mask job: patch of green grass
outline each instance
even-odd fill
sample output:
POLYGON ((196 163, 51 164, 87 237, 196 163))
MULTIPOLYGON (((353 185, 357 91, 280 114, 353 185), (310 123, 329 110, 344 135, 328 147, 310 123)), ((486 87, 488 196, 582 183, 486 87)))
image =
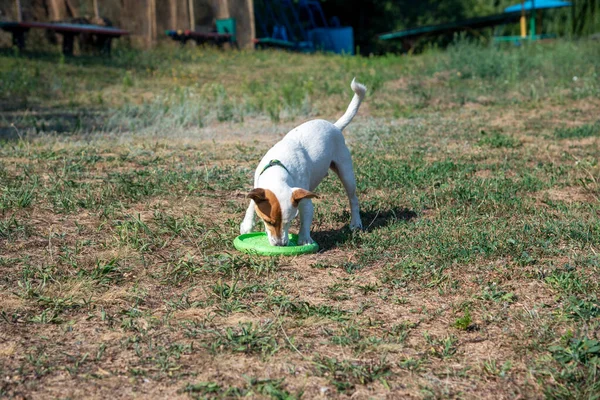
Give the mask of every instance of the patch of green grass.
POLYGON ((595 339, 584 336, 577 338, 567 338, 566 342, 558 345, 552 346, 549 349, 558 366, 554 373, 556 381, 545 388, 545 393, 548 398, 592 398, 597 395, 600 385, 600 378, 598 373, 600 370, 600 342, 595 339))
POLYGON ((595 136, 600 135, 600 122, 597 122, 593 124, 585 124, 580 126, 574 127, 566 127, 556 128, 554 131, 554 135, 559 139, 577 139, 595 136))
POLYGON ((423 336, 428 346, 428 352, 432 355, 436 357, 444 359, 449 358, 455 355, 457 348, 458 338, 452 335, 449 335, 443 338, 439 338, 431 335, 426 331, 423 336))
POLYGON ((516 302, 517 298, 515 294, 503 289, 503 288, 492 282, 485 287, 484 288, 481 295, 481 299, 488 301, 493 301, 493 302, 510 304, 516 302))
POLYGON ((234 387, 224 388, 220 385, 214 382, 201 382, 194 384, 189 384, 182 390, 194 398, 199 398, 199 396, 205 396, 201 398, 208 398, 217 396, 221 398, 253 397, 259 395, 267 398, 279 400, 290 400, 301 399, 303 392, 292 394, 283 388, 284 379, 259 379, 246 377, 246 385, 243 387, 234 387))
POLYGON ((485 145, 489 146, 493 148, 512 148, 516 147, 520 145, 519 141, 513 137, 494 131, 490 133, 482 130, 481 132, 482 138, 477 142, 481 145, 485 145))
POLYGON ((14 240, 17 238, 26 238, 30 236, 33 232, 33 228, 24 222, 17 219, 14 214, 8 218, 0 220, 0 240, 14 240))
POLYGON ((226 349, 233 352, 250 353, 258 353, 267 356, 274 354, 280 348, 275 333, 275 328, 272 323, 261 324, 257 325, 250 323, 244 323, 235 328, 227 327, 224 331, 215 331, 215 336, 210 347, 214 353, 222 349, 226 349))
POLYGON ((456 328, 462 330, 466 330, 471 326, 472 322, 472 320, 470 312, 468 308, 463 311, 464 312, 463 316, 459 318, 457 318, 453 325, 456 328))
POLYGON ((507 361, 501 365, 495 360, 491 359, 487 361, 484 361, 483 366, 483 371, 491 376, 503 378, 507 377, 512 367, 511 362, 507 361))
POLYGON ((570 318, 584 320, 588 321, 598 317, 600 317, 600 302, 595 295, 593 295, 586 299, 581 299, 577 297, 573 296, 568 297, 566 305, 564 306, 564 310, 570 318))
POLYGON ((316 356, 313 360, 317 374, 326 377, 332 385, 334 385, 339 392, 346 392, 352 390, 356 384, 364 385, 377 380, 384 381, 386 377, 390 375, 390 365, 384 360, 375 360, 368 362, 355 362, 347 360, 338 360, 335 358, 331 358, 324 356, 316 356))

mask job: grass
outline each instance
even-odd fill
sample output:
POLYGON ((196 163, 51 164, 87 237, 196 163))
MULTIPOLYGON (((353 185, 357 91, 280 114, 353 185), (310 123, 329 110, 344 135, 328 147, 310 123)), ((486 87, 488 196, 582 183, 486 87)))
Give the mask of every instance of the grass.
POLYGON ((0 54, 0 249, 0 323, 5 334, 0 346, 3 397, 113 397, 117 391, 124 396, 200 398, 254 397, 284 399, 327 397, 594 398, 599 389, 600 267, 600 203, 598 46, 584 41, 511 47, 484 47, 461 41, 445 51, 430 51, 418 56, 344 57, 266 52, 221 52, 208 49, 161 48, 147 53, 117 48, 111 60, 82 57, 61 59, 55 54, 0 54), (345 133, 355 165, 364 232, 350 233, 348 206, 339 180, 329 176, 318 189, 312 237, 322 246, 319 254, 286 259, 241 255, 231 246, 244 212, 253 169, 264 152, 288 130, 308 118, 336 119, 352 97, 348 84, 355 75, 370 88, 365 104, 345 133))

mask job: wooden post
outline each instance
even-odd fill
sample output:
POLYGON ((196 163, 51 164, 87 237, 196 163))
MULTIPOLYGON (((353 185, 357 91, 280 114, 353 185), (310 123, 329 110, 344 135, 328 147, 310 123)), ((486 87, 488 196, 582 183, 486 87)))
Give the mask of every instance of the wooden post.
POLYGON ((190 29, 191 31, 195 31, 195 21, 194 6, 193 1, 195 0, 188 0, 189 14, 190 25, 190 29))
POLYGON ((177 6, 177 0, 169 0, 170 10, 170 25, 171 23, 170 29, 176 30, 178 29, 177 6))
POLYGON ((21 7, 20 0, 16 0, 16 6, 17 16, 17 20, 18 22, 22 22, 22 11, 21 7))
POLYGON ((216 0, 216 7, 215 18, 218 19, 225 19, 230 17, 229 8, 229 1, 227 0, 216 0))
POLYGON ((247 0, 249 23, 250 27, 249 28, 249 32, 250 34, 248 40, 248 44, 246 44, 246 47, 250 48, 254 48, 255 30, 255 22, 254 9, 253 0, 247 0))
POLYGON ((66 4, 64 0, 48 0, 49 16, 51 21, 57 21, 63 19, 67 16, 66 4))
POLYGON ((155 45, 156 36, 157 32, 156 21, 156 0, 148 0, 147 5, 148 3, 148 20, 149 24, 148 29, 148 38, 149 46, 155 45))
POLYGON ((79 14, 77 8, 72 5, 71 0, 64 0, 67 9, 70 14, 71 17, 75 18, 79 17, 79 14))
POLYGON ((100 17, 98 5, 98 0, 93 0, 93 5, 95 17, 98 21, 100 17))

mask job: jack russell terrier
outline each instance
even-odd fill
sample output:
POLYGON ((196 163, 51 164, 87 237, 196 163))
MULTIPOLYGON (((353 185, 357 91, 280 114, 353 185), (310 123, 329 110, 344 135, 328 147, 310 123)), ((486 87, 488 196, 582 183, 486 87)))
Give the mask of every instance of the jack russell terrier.
POLYGON ((312 192, 327 175, 330 168, 339 176, 348 196, 351 212, 350 229, 362 229, 354 172, 350 152, 346 146, 342 131, 351 121, 357 112, 366 92, 366 87, 353 79, 351 87, 355 94, 344 115, 334 124, 324 120, 312 120, 293 129, 279 142, 272 147, 261 160, 256 170, 254 180, 254 189, 246 195, 251 200, 239 229, 242 234, 251 232, 254 226, 255 211, 263 221, 270 244, 274 246, 286 246, 289 240, 288 235, 293 218, 300 213, 300 226, 298 238, 298 245, 314 243, 309 234, 313 216, 313 205, 311 199, 319 196, 312 192))

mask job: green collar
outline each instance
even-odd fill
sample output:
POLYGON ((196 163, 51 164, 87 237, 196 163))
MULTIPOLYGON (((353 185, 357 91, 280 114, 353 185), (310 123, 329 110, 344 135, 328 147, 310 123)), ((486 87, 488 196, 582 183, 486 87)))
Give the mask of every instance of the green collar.
POLYGON ((259 175, 259 176, 263 174, 268 168, 275 166, 279 166, 286 170, 286 172, 290 173, 288 169, 278 160, 274 159, 276 160, 271 160, 263 169, 259 175))

